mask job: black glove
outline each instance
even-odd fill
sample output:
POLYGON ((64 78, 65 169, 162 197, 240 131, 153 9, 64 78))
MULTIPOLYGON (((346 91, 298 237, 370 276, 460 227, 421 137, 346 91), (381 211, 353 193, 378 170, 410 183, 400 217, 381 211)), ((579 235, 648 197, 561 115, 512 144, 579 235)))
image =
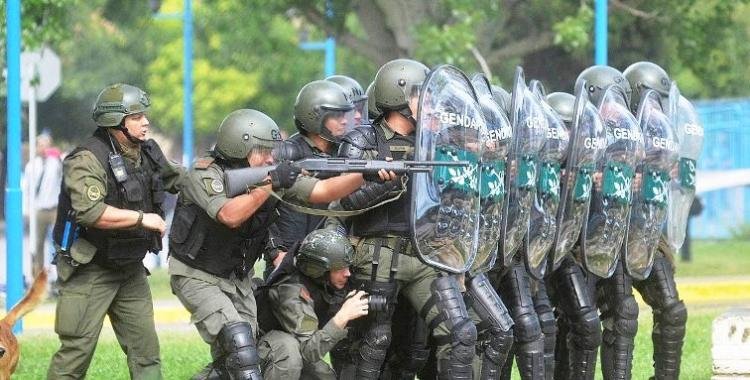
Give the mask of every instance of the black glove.
POLYGON ((301 172, 301 170, 293 166, 288 162, 283 162, 278 164, 274 170, 269 173, 271 178, 272 188, 276 190, 284 188, 289 188, 294 185, 296 179, 301 172))

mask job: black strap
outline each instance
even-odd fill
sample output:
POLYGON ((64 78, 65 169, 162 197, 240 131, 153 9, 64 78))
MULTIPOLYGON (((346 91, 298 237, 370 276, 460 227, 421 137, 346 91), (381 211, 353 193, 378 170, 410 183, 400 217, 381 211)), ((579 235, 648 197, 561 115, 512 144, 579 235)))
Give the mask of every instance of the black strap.
POLYGON ((405 239, 401 238, 397 238, 396 246, 394 247, 393 254, 391 260, 391 265, 389 275, 389 282, 393 282, 398 271, 398 267, 399 257, 403 253, 405 244, 405 239))
POLYGON ((375 283, 377 278, 377 270, 379 265, 380 255, 380 251, 382 247, 383 243, 382 237, 374 240, 375 245, 373 254, 372 265, 371 279, 372 283, 375 283))

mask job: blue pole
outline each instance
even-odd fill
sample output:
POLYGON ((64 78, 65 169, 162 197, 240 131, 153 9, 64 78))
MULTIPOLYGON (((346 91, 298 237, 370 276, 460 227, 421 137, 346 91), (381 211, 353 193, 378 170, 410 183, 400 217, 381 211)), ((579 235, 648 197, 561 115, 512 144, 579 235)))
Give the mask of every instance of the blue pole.
POLYGON ((595 0, 595 65, 608 65, 608 56, 607 52, 608 48, 607 43, 607 26, 608 22, 607 5, 607 0, 595 0))
POLYGON ((183 100, 183 165, 187 167, 191 165, 193 158, 193 122, 192 93, 193 87, 192 78, 193 34, 191 0, 184 0, 183 23, 183 39, 184 45, 183 70, 183 89, 184 93, 183 100))
POLYGON ((335 74, 336 70, 336 58, 335 54, 336 44, 335 38, 331 36, 326 38, 325 47, 325 78, 335 74))
MULTIPOLYGON (((6 310, 10 310, 21 298, 23 291, 22 264, 23 243, 22 196, 20 185, 21 169, 21 116, 20 85, 21 24, 21 15, 20 0, 8 0, 6 4, 6 18, 7 32, 6 36, 7 90, 7 177, 5 217, 6 227, 7 277, 7 291, 6 310)), ((22 330, 22 322, 18 321, 12 330, 19 334, 22 330)))

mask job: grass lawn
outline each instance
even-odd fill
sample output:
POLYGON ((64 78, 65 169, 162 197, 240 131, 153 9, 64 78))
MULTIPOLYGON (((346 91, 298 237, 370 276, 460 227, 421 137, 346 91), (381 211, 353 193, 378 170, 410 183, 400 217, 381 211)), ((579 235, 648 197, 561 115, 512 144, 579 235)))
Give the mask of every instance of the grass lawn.
MULTIPOLYGON (((161 345, 163 362, 163 372, 166 379, 187 379, 203 367, 209 360, 208 348, 193 329, 187 331, 168 331, 159 333, 161 345)), ((688 322, 688 332, 684 352, 681 379, 709 379, 711 374, 711 321, 724 310, 718 309, 702 309, 691 312, 688 322)), ((22 351, 22 360, 13 379, 44 379, 50 358, 58 346, 57 337, 50 333, 28 332, 21 337, 22 351)), ((129 378, 124 356, 111 331, 105 331, 102 336, 93 361, 88 374, 88 378, 114 380, 129 378)), ((651 362, 652 350, 651 337, 651 317, 649 309, 644 309, 640 320, 636 346, 633 374, 633 379, 647 379, 652 373, 651 362)), ((514 370, 514 378, 518 377, 514 370)))
POLYGON ((716 276, 750 275, 750 241, 732 240, 723 240, 717 241, 700 240, 693 241, 692 250, 692 261, 688 263, 680 261, 676 258, 676 276, 681 277, 716 276))

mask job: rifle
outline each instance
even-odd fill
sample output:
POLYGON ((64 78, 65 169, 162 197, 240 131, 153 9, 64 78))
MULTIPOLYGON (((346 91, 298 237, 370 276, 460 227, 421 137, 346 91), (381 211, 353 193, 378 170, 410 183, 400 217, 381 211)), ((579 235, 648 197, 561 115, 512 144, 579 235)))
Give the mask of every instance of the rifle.
MULTIPOLYGON (((381 170, 392 171, 397 174, 412 173, 430 173, 433 167, 444 166, 454 167, 471 165, 470 161, 394 161, 339 158, 305 158, 291 163, 295 168, 316 174, 321 174, 328 177, 344 173, 353 173, 374 174, 381 170)), ((251 187, 267 184, 266 177, 276 168, 275 164, 270 166, 255 167, 227 170, 224 174, 226 196, 230 198, 246 192, 251 187)))

